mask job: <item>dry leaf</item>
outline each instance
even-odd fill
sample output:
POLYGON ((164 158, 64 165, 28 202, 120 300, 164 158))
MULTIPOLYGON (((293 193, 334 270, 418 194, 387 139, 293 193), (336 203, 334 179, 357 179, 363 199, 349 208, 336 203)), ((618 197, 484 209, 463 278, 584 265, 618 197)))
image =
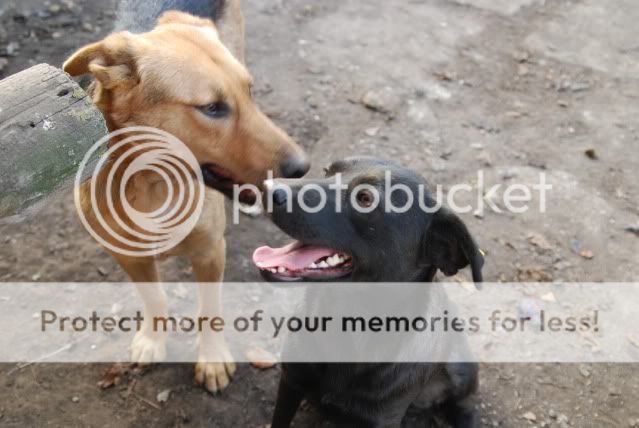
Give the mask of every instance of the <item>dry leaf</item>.
POLYGON ((271 353, 261 348, 255 347, 247 351, 246 355, 247 359, 251 364, 254 367, 261 370, 271 369, 277 364, 277 360, 275 356, 271 353))
POLYGON ((543 235, 536 233, 532 232, 528 234, 528 239, 531 244, 543 250, 551 250, 552 246, 548 241, 543 235))
POLYGON ((591 260, 594 258, 594 254, 592 251, 588 250, 585 250, 580 252, 580 256, 585 259, 590 260, 591 260))

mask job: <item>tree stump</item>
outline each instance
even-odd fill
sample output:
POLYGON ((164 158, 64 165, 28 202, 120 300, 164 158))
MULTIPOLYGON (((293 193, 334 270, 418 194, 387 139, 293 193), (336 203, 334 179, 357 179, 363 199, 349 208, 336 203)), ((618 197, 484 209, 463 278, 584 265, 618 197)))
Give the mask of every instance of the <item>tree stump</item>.
POLYGON ((107 134, 107 128, 103 117, 90 98, 68 75, 61 70, 46 64, 40 64, 0 81, 0 219, 20 215, 32 207, 43 204, 44 198, 62 188, 64 184, 72 183, 81 162, 88 150, 99 140, 107 134))

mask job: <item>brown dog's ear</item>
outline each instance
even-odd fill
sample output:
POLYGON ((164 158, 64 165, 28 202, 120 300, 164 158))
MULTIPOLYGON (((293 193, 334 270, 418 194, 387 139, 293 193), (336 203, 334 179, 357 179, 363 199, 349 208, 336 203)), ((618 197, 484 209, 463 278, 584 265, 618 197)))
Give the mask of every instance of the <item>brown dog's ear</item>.
POLYGON ((83 47, 71 56, 63 65, 64 71, 74 77, 89 74, 93 75, 106 89, 112 89, 119 86, 126 87, 131 87, 136 84, 135 65, 134 59, 131 53, 131 41, 133 36, 128 33, 117 33, 100 42, 83 47))
POLYGON ((199 27, 205 27, 213 30, 217 38, 228 48, 235 58, 243 64, 245 55, 244 48, 244 21, 239 0, 232 0, 224 6, 224 12, 214 21, 175 10, 165 12, 158 20, 158 25, 179 24, 184 24, 199 27))
POLYGON ((484 260, 483 256, 466 226, 460 218, 445 208, 441 208, 434 216, 424 238, 424 251, 425 261, 430 265, 440 270, 447 276, 453 276, 460 270, 470 265, 473 279, 479 290, 483 280, 482 271, 484 260))

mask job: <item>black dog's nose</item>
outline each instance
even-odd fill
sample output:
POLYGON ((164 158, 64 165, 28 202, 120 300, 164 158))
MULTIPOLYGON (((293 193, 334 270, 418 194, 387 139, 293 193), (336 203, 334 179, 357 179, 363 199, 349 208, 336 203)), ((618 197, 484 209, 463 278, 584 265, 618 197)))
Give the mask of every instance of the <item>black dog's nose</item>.
POLYGON ((273 200, 275 204, 279 206, 284 205, 287 201, 287 192, 282 189, 278 189, 273 192, 273 200))
POLYGON ((310 169, 310 162, 307 157, 303 156, 303 157, 294 156, 289 158, 282 163, 280 167, 282 175, 285 178, 294 179, 301 178, 306 175, 310 169))

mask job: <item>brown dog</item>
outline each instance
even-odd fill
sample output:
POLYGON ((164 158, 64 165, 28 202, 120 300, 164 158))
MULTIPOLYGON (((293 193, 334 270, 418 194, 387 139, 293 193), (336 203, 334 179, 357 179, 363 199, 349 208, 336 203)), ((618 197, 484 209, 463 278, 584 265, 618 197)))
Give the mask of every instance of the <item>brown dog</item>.
MULTIPOLYGON (((148 363, 160 361, 165 357, 165 335, 154 331, 151 320, 167 314, 166 297, 159 283, 158 261, 167 256, 179 255, 189 257, 198 281, 207 284, 199 287, 200 315, 211 317, 220 315, 219 284, 223 279, 225 264, 225 225, 224 194, 230 195, 234 184, 262 184, 270 170, 277 176, 301 177, 309 170, 309 163, 301 148, 261 112, 251 97, 251 76, 242 64, 242 37, 231 41, 240 61, 221 42, 215 22, 177 11, 163 13, 155 30, 137 35, 126 32, 116 33, 99 42, 80 49, 63 66, 71 76, 91 74, 95 79, 91 92, 95 102, 103 113, 111 132, 133 126, 155 127, 174 135, 187 145, 201 166, 207 187, 201 190, 193 178, 197 191, 204 191, 204 209, 193 230, 175 249, 155 257, 136 257, 110 251, 135 283, 144 303, 145 323, 131 345, 133 362, 148 363)), ((219 336, 200 335, 196 381, 213 393, 227 386, 236 368, 225 341, 219 336)), ((114 240, 96 220, 95 210, 100 210, 108 225, 119 234, 135 241, 136 237, 115 221, 106 206, 103 184, 117 159, 114 155, 95 178, 97 182, 97 204, 91 204, 88 181, 78 190, 83 214, 94 230, 108 243, 114 240)), ((127 202, 138 211, 151 212, 161 207, 168 197, 168 187, 152 172, 141 172, 126 182, 125 193, 127 202)), ((241 32, 242 24, 239 0, 232 0, 225 5, 231 20, 221 27, 228 30, 235 20, 236 34, 241 32)), ((119 170, 115 172, 113 188, 118 188, 122 179, 119 170)), ((116 200, 114 210, 123 217, 122 201, 116 200)), ((124 218, 127 224, 135 229, 134 221, 124 218)))

